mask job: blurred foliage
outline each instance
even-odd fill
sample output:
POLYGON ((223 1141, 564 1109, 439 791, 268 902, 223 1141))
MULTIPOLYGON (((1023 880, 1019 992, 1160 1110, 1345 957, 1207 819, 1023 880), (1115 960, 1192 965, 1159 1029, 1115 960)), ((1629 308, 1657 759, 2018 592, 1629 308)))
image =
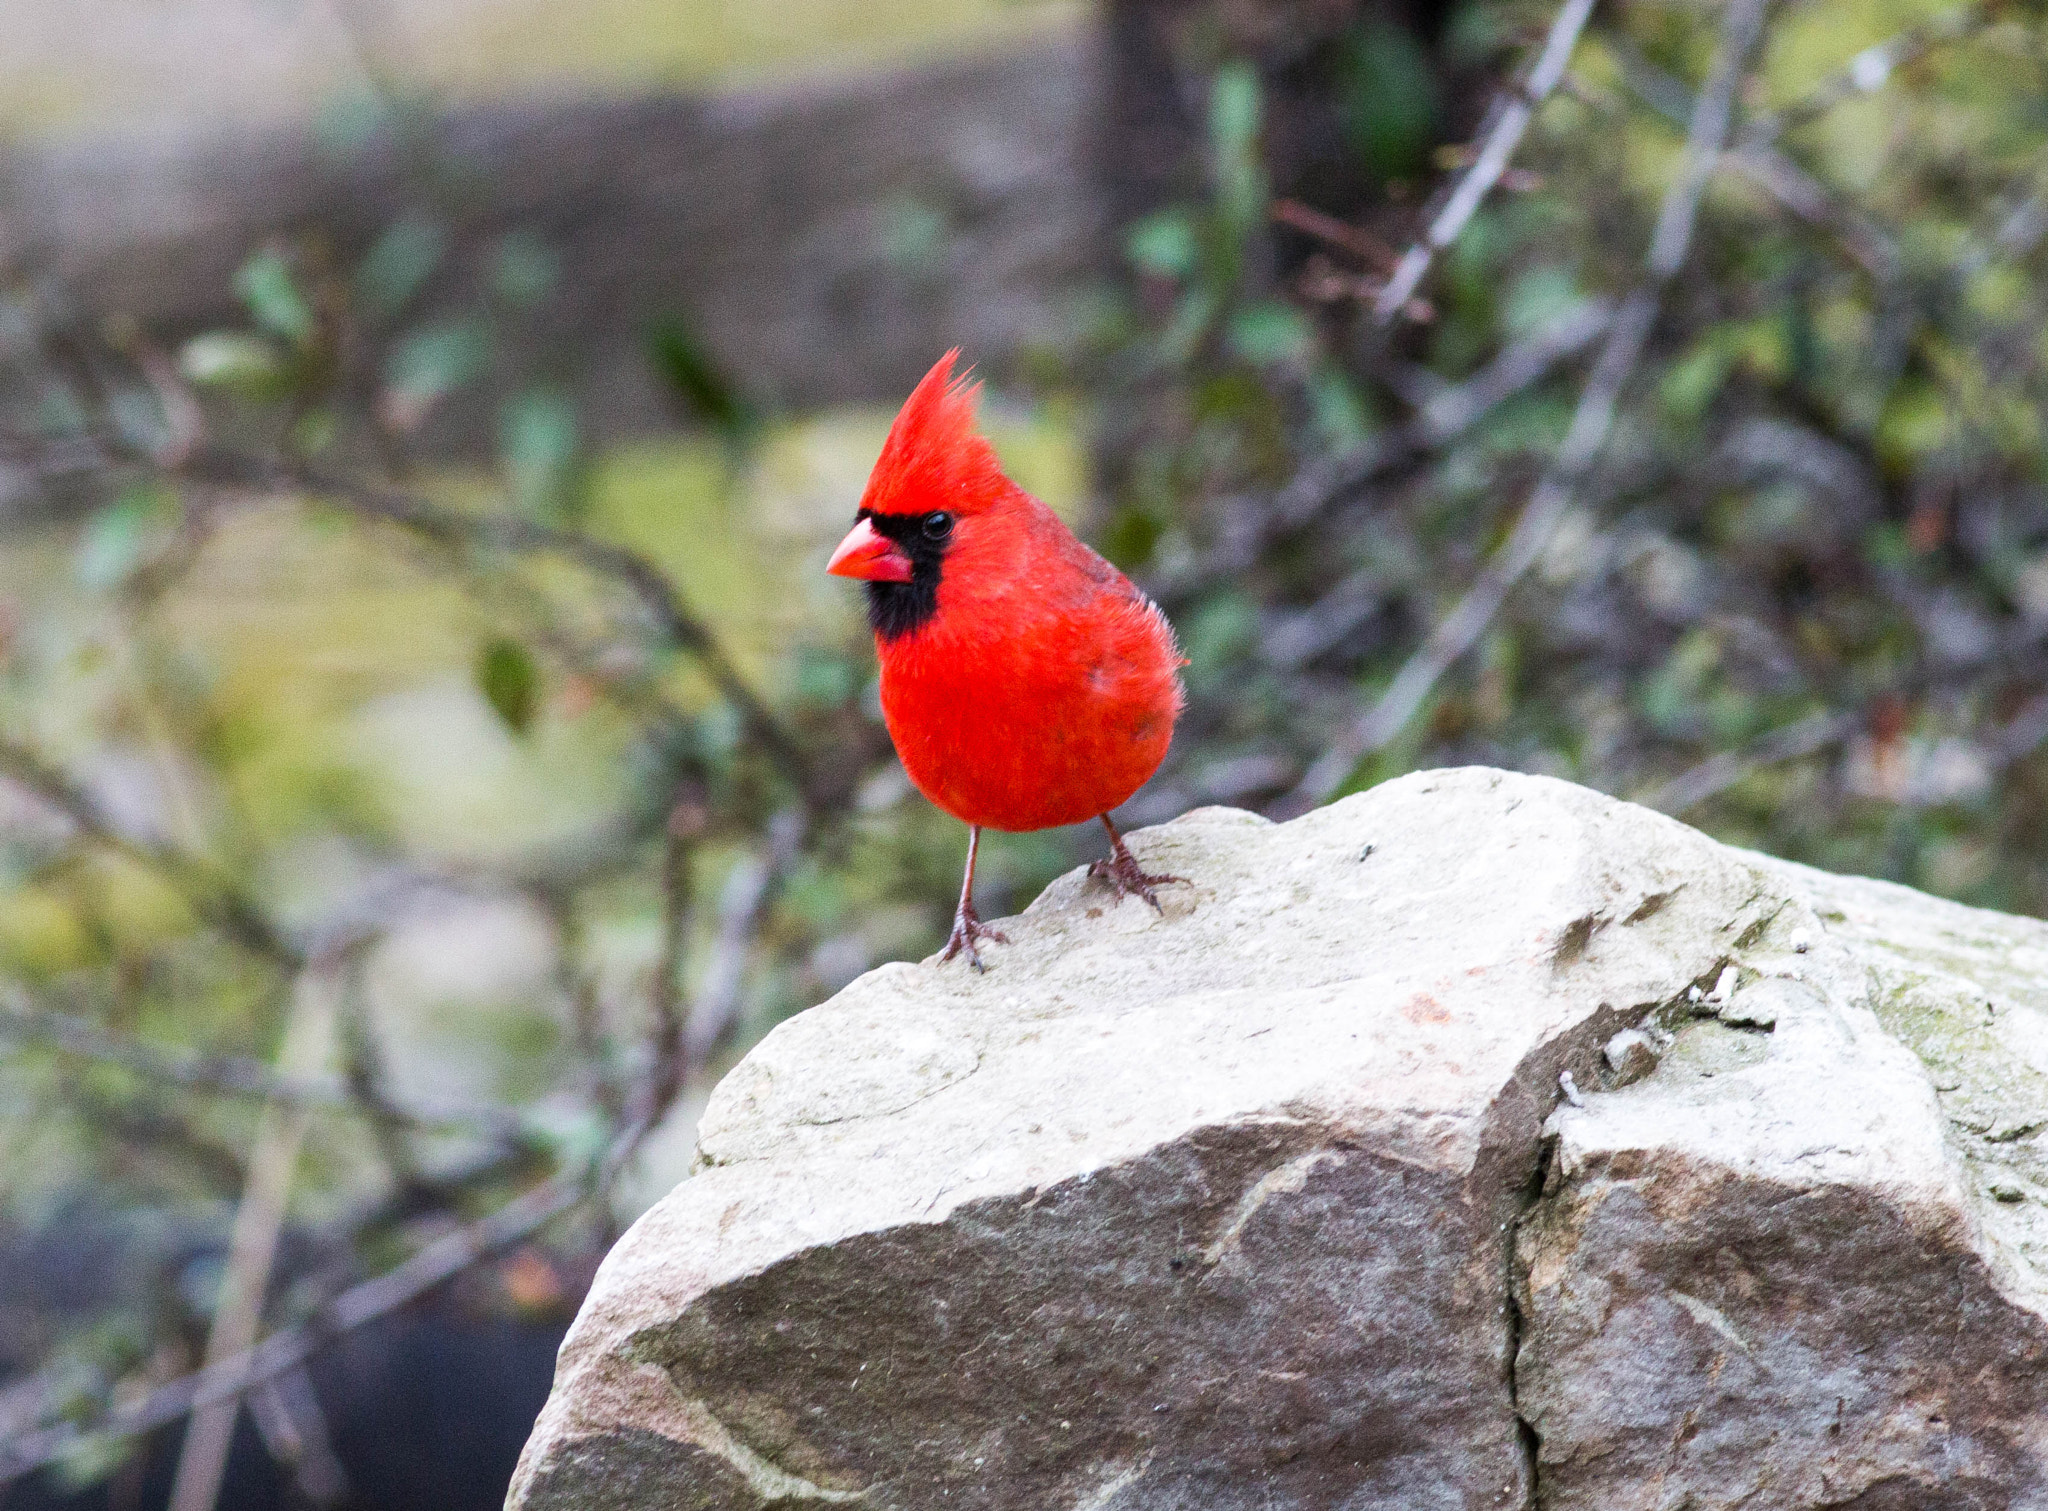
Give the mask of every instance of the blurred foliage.
MULTIPOLYGON (((1543 772, 1664 805, 1729 840, 2010 910, 2048 911, 2048 493, 2044 493, 2043 234, 2048 228, 2048 35, 2039 6, 1824 2, 1772 11, 1686 264, 1668 290, 1607 447, 1533 569, 1399 735, 1351 769, 1344 791, 1417 766, 1480 762, 1543 772)), ((1437 403, 1633 289, 1721 23, 1721 7, 1635 3, 1599 13, 1503 181, 1430 271, 1420 305, 1381 325, 1370 308, 1389 266, 1460 176, 1446 170, 1427 205, 1413 191, 1418 162, 1460 170, 1471 149, 1435 145, 1439 129, 1478 135, 1483 92, 1451 111, 1445 82, 1525 67, 1553 14, 1547 7, 1473 5, 1454 11, 1426 58, 1414 34, 1374 19, 1300 15, 1278 40, 1223 9, 1178 33, 1186 94, 1209 82, 1208 187, 1137 222, 1126 239, 1135 297, 1107 352, 1111 379, 1143 397, 1112 412, 1100 539, 1158 592, 1187 642, 1193 702, 1156 810, 1207 800, 1277 806, 1476 581, 1562 437, 1597 343, 1554 354, 1455 433, 1414 441, 1437 403), (1337 180, 1258 127, 1261 98, 1292 120, 1334 119, 1363 171, 1310 205, 1330 226, 1255 213, 1247 186, 1270 178, 1282 197, 1337 180)))

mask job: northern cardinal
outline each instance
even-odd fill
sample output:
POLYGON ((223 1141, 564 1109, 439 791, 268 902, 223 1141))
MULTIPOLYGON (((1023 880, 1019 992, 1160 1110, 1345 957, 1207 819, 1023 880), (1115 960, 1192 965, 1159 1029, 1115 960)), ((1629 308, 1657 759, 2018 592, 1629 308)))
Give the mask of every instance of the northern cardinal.
POLYGON ((1027 831, 1099 818, 1110 836, 1112 854, 1089 868, 1122 898, 1134 892, 1158 909, 1154 888, 1183 878, 1146 874, 1109 817, 1160 766, 1183 704, 1178 646, 1165 615, 1122 574, 1077 539, 1051 510, 1010 481, 974 421, 977 385, 952 377, 957 350, 948 352, 915 387, 893 424, 848 533, 828 560, 829 573, 864 580, 879 663, 881 705, 888 730, 909 778, 927 798, 971 828, 962 890, 943 961, 963 951, 980 971, 979 939, 1007 940, 977 917, 972 892, 980 830, 1027 831))

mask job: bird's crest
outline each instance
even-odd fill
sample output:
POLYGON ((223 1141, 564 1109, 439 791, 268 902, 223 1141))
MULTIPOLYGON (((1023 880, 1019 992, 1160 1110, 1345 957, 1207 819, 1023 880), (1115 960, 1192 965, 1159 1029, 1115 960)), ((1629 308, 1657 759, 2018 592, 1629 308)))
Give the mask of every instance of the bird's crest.
POLYGON ((895 419, 861 500, 861 508, 880 514, 919 514, 941 509, 970 514, 978 504, 993 500, 1006 484, 991 443, 976 430, 975 413, 979 384, 951 371, 960 354, 957 348, 946 352, 912 391, 895 419))

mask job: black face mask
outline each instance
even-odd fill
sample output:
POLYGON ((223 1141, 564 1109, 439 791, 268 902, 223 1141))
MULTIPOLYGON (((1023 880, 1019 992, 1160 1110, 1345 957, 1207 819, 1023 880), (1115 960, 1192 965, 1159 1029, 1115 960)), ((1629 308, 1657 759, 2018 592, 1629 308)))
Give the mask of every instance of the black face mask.
POLYGON ((955 516, 945 510, 917 514, 880 514, 863 508, 856 517, 867 520, 873 529, 903 550, 913 566, 909 582, 866 581, 870 628, 879 639, 892 640, 915 631, 935 615, 942 563, 954 530, 955 516))

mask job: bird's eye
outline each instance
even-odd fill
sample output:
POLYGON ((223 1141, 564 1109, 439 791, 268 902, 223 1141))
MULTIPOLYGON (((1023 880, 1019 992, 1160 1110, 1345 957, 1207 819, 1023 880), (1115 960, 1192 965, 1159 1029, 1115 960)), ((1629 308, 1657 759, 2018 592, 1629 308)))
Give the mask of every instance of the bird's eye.
POLYGON ((950 513, 939 511, 926 516, 923 523, 923 534, 929 539, 935 541, 943 541, 950 535, 954 526, 954 518, 950 513))

